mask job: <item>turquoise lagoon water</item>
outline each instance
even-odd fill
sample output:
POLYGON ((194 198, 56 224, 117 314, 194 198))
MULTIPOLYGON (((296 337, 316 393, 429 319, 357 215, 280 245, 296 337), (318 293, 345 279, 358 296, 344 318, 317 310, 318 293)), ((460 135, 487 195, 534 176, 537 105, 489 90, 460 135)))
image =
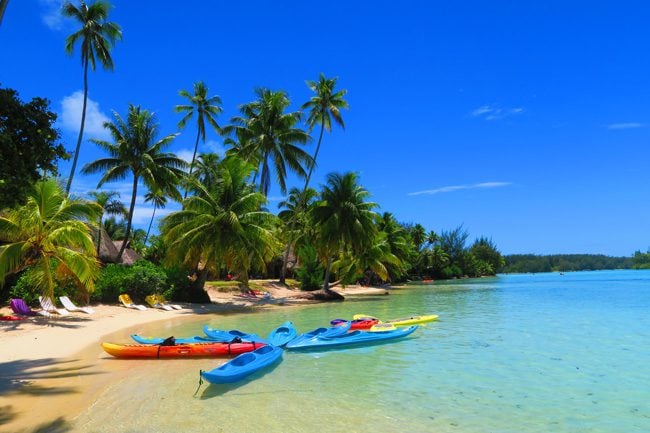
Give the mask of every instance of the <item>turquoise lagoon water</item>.
MULTIPOLYGON (((315 353, 285 353, 283 362, 267 373, 235 386, 202 385, 196 394, 200 369, 212 369, 223 361, 206 359, 134 361, 103 359, 101 366, 116 379, 110 388, 97 395, 95 404, 76 419, 76 431, 134 432, 374 432, 582 432, 649 432, 650 428, 650 271, 602 271, 592 272, 498 276, 494 278, 416 285, 393 291, 390 296, 351 299, 343 303, 290 308, 260 314, 203 316, 196 320, 164 324, 141 330, 153 334, 178 336, 199 334, 203 323, 222 328, 236 328, 263 334, 289 319, 303 332, 325 324, 331 319, 361 313, 390 318, 420 313, 439 313, 440 320, 423 327, 406 339, 379 346, 315 353)), ((112 336, 126 342, 128 332, 112 336)))

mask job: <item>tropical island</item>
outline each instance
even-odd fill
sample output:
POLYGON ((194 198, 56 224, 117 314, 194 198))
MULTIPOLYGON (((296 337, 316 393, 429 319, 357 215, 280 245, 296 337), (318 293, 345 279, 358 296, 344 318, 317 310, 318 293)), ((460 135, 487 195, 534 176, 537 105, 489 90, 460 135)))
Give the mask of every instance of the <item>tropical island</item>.
MULTIPOLYGON (((565 420, 570 429, 590 428, 594 405, 619 400, 618 386, 632 388, 643 380, 631 374, 615 386, 598 382, 619 375, 621 364, 640 372, 647 361, 637 347, 644 337, 647 299, 636 280, 649 281, 650 251, 620 258, 601 254, 503 254, 490 233, 471 234, 464 221, 452 221, 451 228, 439 230, 417 219, 399 219, 400 209, 385 208, 364 185, 364 172, 343 149, 334 172, 318 166, 336 134, 346 134, 355 126, 348 118, 355 106, 338 77, 323 73, 305 74, 307 98, 290 98, 289 91, 266 85, 263 73, 248 99, 233 101, 224 97, 230 89, 196 78, 176 83, 175 104, 163 107, 151 100, 136 100, 114 108, 97 131, 90 119, 98 116, 94 79, 102 69, 121 82, 103 92, 124 91, 134 77, 120 71, 119 45, 132 43, 106 0, 64 2, 56 17, 72 27, 59 54, 80 62, 76 141, 66 139, 59 128, 63 119, 45 85, 35 97, 32 90, 0 82, 0 343, 6 348, 0 360, 0 424, 21 432, 123 430, 228 431, 284 431, 284 418, 324 426, 324 432, 348 430, 352 426, 371 431, 505 431, 514 425, 553 430, 565 420), (290 371, 279 369, 277 381, 224 388, 190 389, 212 364, 112 361, 97 344, 109 340, 158 340, 157 351, 182 339, 214 326, 251 329, 264 337, 295 320, 304 330, 342 323, 366 322, 379 326, 377 332, 396 332, 394 323, 436 316, 442 318, 396 349, 352 350, 340 358, 330 353, 289 357, 290 371), (608 359, 597 363, 591 343, 599 334, 624 336, 609 343, 608 359), (189 156, 177 150, 178 141, 188 136, 193 146, 189 156), (595 273, 572 272, 606 270, 605 288, 595 273), (606 314, 612 332, 597 328, 606 314), (161 112, 175 113, 173 122, 161 121, 161 112), (213 139, 224 148, 205 152, 213 139), (201 416, 178 417, 179 408, 201 416), (152 211, 142 219, 143 203, 152 211), (605 307, 596 305, 605 292, 605 307)), ((491 121, 522 114, 524 109, 482 106, 468 115, 491 121)), ((510 182, 484 182, 410 193, 414 195, 505 186, 510 182)), ((645 415, 642 405, 624 399, 623 420, 633 426, 645 415)), ((231 356, 231 344, 253 343, 237 337, 222 342, 231 356)), ((426 161, 428 172, 446 161, 426 161)), ((9 2, 0 0, 0 23, 9 2)), ((401 176, 387 168, 385 177, 401 176)))

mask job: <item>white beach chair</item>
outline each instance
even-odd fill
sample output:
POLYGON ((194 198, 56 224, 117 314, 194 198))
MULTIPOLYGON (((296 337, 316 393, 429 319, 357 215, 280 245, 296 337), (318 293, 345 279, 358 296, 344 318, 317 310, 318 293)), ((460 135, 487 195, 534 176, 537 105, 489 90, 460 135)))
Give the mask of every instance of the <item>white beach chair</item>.
POLYGON ((72 312, 77 311, 84 312, 82 313, 90 314, 95 313, 93 309, 89 307, 78 307, 66 296, 59 297, 61 303, 67 310, 72 312))
POLYGON ((118 299, 125 307, 130 308, 137 309, 142 311, 147 309, 148 308, 143 305, 141 305, 133 303, 133 302, 128 294, 121 294, 123 295, 119 295, 118 299))
POLYGON ((165 310, 170 311, 175 310, 170 305, 164 304, 160 302, 159 301, 156 295, 150 295, 146 297, 145 296, 145 300, 151 307, 165 310))
POLYGON ((43 310, 50 313, 54 313, 58 314, 62 316, 67 316, 71 314, 67 309, 63 308, 57 308, 49 297, 43 296, 39 296, 39 302, 43 310))
POLYGON ((160 294, 156 294, 158 295, 154 295, 155 299, 162 305, 166 305, 174 309, 179 310, 183 309, 183 307, 179 305, 175 304, 171 304, 165 299, 164 295, 160 294))

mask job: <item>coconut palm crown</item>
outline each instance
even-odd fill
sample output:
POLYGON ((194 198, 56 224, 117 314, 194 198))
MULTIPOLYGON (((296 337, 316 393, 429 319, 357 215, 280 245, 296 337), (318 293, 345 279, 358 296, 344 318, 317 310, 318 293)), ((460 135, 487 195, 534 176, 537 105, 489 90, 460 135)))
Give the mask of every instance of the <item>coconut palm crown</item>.
POLYGON ((118 256, 119 262, 129 239, 137 194, 138 185, 141 180, 149 190, 161 190, 168 196, 176 200, 181 198, 177 188, 180 181, 185 174, 187 163, 172 153, 162 152, 178 134, 170 134, 156 141, 158 129, 154 114, 137 106, 130 105, 128 111, 127 118, 123 119, 117 112, 113 112, 114 122, 105 122, 104 127, 108 129, 113 139, 113 144, 107 141, 94 139, 92 141, 108 153, 109 157, 96 160, 85 165, 82 172, 86 174, 104 172, 98 184, 98 188, 107 182, 124 180, 131 174, 133 178, 132 196, 128 215, 126 235, 118 256))
POLYGON ((68 198, 54 179, 48 179, 36 183, 29 195, 25 205, 9 211, 0 217, 0 259, 0 285, 4 280, 6 275, 28 268, 32 270, 36 287, 43 295, 52 297, 55 284, 58 278, 71 279, 85 296, 94 289, 94 282, 99 272, 93 241, 89 226, 97 220, 101 210, 97 203, 68 198))
POLYGON ((108 15, 111 5, 107 1, 99 0, 89 4, 81 0, 78 8, 68 1, 63 4, 62 12, 64 16, 72 18, 82 27, 66 39, 65 49, 68 54, 73 54, 75 45, 80 42, 81 48, 81 60, 84 71, 84 93, 80 129, 74 154, 73 163, 66 187, 66 194, 69 193, 75 172, 83 136, 85 122, 88 92, 88 66, 95 70, 97 61, 107 70, 113 70, 114 64, 110 52, 116 41, 122 38, 120 26, 115 23, 107 21, 108 15))

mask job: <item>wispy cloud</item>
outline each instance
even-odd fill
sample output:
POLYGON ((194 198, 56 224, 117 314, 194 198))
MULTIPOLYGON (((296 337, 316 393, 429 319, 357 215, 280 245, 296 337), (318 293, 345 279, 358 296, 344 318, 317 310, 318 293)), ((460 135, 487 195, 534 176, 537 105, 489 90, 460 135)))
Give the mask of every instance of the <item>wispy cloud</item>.
POLYGON ((607 128, 611 130, 620 130, 631 129, 642 128, 646 126, 647 125, 642 123, 636 122, 629 122, 625 123, 615 123, 607 125, 607 128))
POLYGON ((470 112, 471 116, 481 118, 485 120, 498 120, 517 115, 521 114, 525 111, 522 107, 508 108, 503 108, 498 106, 490 105, 485 105, 475 109, 470 112))
POLYGON ((432 195, 441 193, 445 193, 471 189, 481 189, 496 188, 508 186, 512 184, 511 182, 485 182, 481 183, 467 185, 461 185, 447 186, 434 189, 415 192, 408 193, 407 195, 411 196, 420 195, 432 195))
POLYGON ((188 164, 191 163, 193 154, 193 149, 181 149, 173 152, 177 155, 177 157, 187 162, 188 164))
MULTIPOLYGON (((63 128, 72 132, 78 131, 80 126, 83 103, 83 91, 77 91, 72 94, 63 98, 62 103, 62 110, 60 118, 61 125, 63 128)), ((84 130, 84 135, 89 138, 109 139, 110 135, 107 130, 103 127, 103 123, 109 120, 108 116, 101 111, 98 103, 89 98, 87 101, 86 116, 84 130)))
POLYGON ((64 26, 65 21, 63 16, 61 12, 63 1, 61 0, 40 0, 43 10, 41 17, 43 22, 46 26, 52 30, 61 30, 64 26))

